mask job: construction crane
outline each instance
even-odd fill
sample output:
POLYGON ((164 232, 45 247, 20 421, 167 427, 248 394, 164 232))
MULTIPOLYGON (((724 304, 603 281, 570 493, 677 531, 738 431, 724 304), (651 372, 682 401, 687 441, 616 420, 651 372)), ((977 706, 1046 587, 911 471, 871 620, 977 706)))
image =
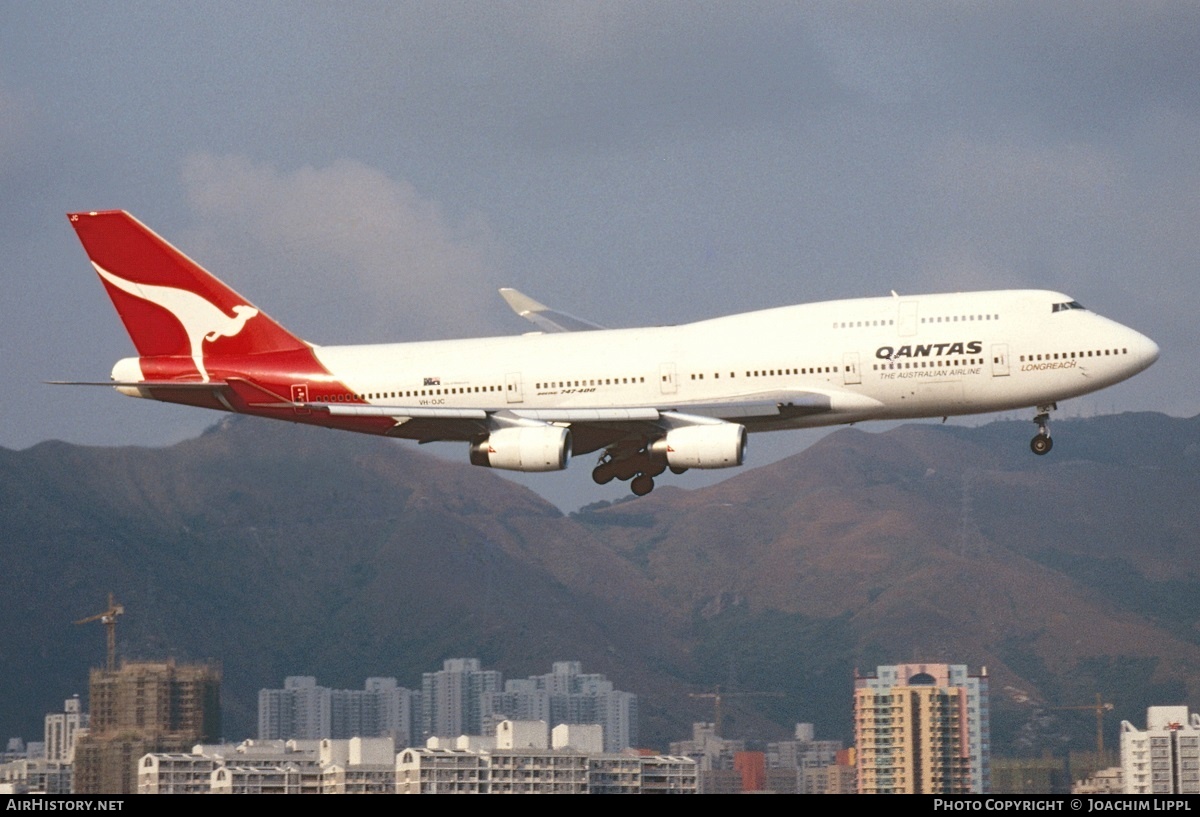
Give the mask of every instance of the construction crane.
POLYGON ((784 693, 778 692, 722 692, 720 685, 716 685, 713 692, 689 693, 689 697, 696 698, 709 698, 714 700, 714 732, 717 737, 723 737, 722 726, 722 709, 721 702, 723 697, 749 697, 753 696, 776 697, 784 697, 784 693))
POLYGON ((108 596, 108 610, 77 621, 77 625, 89 623, 98 620, 105 625, 107 638, 107 670, 111 671, 115 670, 115 658, 116 642, 115 633, 117 616, 124 614, 124 607, 115 602, 114 595, 110 592, 108 596))
POLYGON ((1103 736, 1103 722, 1105 713, 1114 710, 1114 704, 1110 702, 1103 702, 1101 693, 1096 693, 1094 704, 1074 706, 1065 706, 1049 707, 1054 710, 1079 711, 1094 711, 1096 718, 1096 749, 1098 758, 1102 758, 1104 749, 1103 736))

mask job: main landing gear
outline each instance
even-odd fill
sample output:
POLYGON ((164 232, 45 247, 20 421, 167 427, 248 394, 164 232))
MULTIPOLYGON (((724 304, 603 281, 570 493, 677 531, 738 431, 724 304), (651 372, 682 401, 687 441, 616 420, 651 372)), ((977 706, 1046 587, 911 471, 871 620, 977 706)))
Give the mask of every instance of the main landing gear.
POLYGON ((1036 408, 1038 412, 1033 421, 1038 425, 1038 433, 1031 439, 1030 448, 1036 455, 1043 455, 1049 452, 1053 445, 1048 426, 1049 418, 1049 412, 1057 408, 1056 404, 1040 405, 1036 408))
POLYGON ((647 474, 643 473, 634 478, 630 483, 630 487, 633 494, 637 496, 643 496, 649 494, 653 489, 655 484, 653 478, 647 474))
POLYGON ((665 460, 649 455, 644 448, 630 453, 606 451, 602 454, 598 463, 592 472, 592 478, 597 484, 604 485, 615 479, 630 481, 630 488, 633 494, 640 497, 649 494, 655 487, 654 478, 670 468, 673 473, 682 474, 688 469, 668 466, 665 460))

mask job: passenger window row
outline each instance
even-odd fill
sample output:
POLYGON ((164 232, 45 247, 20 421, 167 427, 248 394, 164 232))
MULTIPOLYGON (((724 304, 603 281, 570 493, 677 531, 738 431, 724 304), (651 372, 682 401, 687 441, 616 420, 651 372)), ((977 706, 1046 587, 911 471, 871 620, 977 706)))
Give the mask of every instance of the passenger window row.
POLYGON ((887 320, 870 320, 860 321, 833 322, 833 329, 861 328, 867 328, 883 326, 892 326, 896 322, 892 319, 887 320))
MULTIPOLYGON (((747 377, 788 376, 835 373, 839 370, 837 366, 826 366, 824 367, 809 367, 757 370, 747 370, 743 376, 747 377)), ((702 373, 694 373, 690 375, 690 380, 703 380, 706 376, 702 373)), ((713 379, 720 379, 720 372, 712 374, 713 379)), ((736 378, 736 372, 729 372, 729 378, 736 378)))
POLYGON ((1115 349, 1089 350, 1077 352, 1073 351, 1069 352, 1033 354, 1020 356, 1020 362, 1027 362, 1074 359, 1128 354, 1128 348, 1115 349))
MULTIPOLYGON (((488 386, 433 388, 425 389, 403 390, 387 392, 375 392, 360 394, 333 394, 315 397, 315 402, 362 402, 370 400, 389 399, 400 399, 414 397, 440 396, 444 395, 497 392, 503 392, 505 387, 497 385, 488 386)), ((509 385, 508 390, 514 390, 515 386, 509 385)))
POLYGON ((541 382, 535 384, 535 389, 550 388, 569 388, 637 384, 646 382, 644 377, 626 377, 622 378, 605 378, 541 382))
POLYGON ((999 314, 987 314, 983 315, 967 315, 943 316, 922 318, 920 323, 942 323, 963 322, 988 321, 999 320, 999 314))
MULTIPOLYGON (((919 320, 923 324, 938 324, 943 323, 997 321, 1001 318, 998 313, 962 315, 923 317, 919 320)), ((894 319, 886 320, 869 320, 834 322, 833 329, 866 328, 895 325, 894 319)))

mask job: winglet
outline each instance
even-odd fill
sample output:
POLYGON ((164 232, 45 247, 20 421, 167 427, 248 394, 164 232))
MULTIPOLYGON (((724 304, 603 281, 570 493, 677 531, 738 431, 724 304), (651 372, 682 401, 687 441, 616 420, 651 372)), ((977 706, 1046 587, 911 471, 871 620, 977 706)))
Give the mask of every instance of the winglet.
POLYGON ((552 333, 597 330, 606 328, 591 322, 554 310, 513 288, 502 288, 498 291, 508 304, 517 315, 532 322, 544 331, 552 333))

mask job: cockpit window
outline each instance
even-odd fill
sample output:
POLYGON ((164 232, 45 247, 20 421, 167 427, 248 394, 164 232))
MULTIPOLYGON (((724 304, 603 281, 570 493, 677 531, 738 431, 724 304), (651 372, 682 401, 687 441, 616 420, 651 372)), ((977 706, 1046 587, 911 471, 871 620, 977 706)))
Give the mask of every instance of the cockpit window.
POLYGON ((1086 309, 1082 304, 1077 301, 1071 301, 1069 302, 1055 303, 1052 307, 1052 313, 1069 310, 1084 310, 1086 309))

